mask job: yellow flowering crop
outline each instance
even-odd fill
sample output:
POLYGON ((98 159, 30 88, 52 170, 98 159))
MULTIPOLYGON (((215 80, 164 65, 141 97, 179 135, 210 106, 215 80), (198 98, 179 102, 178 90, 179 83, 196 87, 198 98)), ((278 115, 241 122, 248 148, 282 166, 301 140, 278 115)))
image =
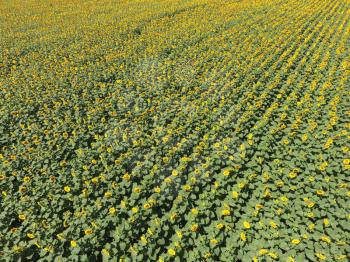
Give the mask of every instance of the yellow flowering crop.
POLYGON ((182 0, 88 0, 10 0, 0 4, 0 257, 0 261, 53 260, 58 257, 68 261, 90 261, 111 260, 121 261, 227 261, 347 261, 349 237, 350 103, 350 0, 236 0, 182 0))
POLYGON ((243 226, 245 229, 249 229, 251 226, 249 222, 245 221, 243 222, 243 226))
POLYGON ((168 249, 168 253, 172 256, 175 256, 176 255, 176 251, 173 249, 168 249))
POLYGON ((291 243, 295 245, 299 244, 300 242, 300 240, 298 239, 292 239, 291 243))
POLYGON ((73 247, 73 248, 77 246, 77 242, 75 240, 71 240, 70 243, 71 247, 73 247))

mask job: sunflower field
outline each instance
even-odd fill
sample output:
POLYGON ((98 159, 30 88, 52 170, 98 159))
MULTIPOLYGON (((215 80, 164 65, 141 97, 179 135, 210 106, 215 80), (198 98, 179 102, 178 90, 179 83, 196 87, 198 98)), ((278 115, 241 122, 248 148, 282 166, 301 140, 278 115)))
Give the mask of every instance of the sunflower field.
POLYGON ((285 261, 350 261, 350 0, 24 0, 1 0, 0 5, 0 261, 285 261))

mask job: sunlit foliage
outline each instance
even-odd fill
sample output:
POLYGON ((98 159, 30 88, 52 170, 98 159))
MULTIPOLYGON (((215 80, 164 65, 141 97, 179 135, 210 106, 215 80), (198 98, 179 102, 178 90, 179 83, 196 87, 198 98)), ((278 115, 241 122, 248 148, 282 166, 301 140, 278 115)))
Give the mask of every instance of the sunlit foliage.
POLYGON ((187 0, 25 0, 1 0, 0 8, 0 261, 99 261, 291 261, 349 261, 350 207, 349 202, 350 148, 350 2, 346 0, 243 0, 239 1, 187 0))

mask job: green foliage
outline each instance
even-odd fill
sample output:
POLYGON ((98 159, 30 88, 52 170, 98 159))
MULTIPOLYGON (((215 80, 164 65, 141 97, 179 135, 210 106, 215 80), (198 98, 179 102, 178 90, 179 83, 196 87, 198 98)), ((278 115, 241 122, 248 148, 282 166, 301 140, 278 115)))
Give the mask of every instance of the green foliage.
POLYGON ((188 1, 80 1, 4 1, 1 6, 0 84, 0 261, 296 261, 349 261, 349 238, 350 102, 349 90, 350 82, 350 4, 345 0, 231 1, 192 0, 188 1))

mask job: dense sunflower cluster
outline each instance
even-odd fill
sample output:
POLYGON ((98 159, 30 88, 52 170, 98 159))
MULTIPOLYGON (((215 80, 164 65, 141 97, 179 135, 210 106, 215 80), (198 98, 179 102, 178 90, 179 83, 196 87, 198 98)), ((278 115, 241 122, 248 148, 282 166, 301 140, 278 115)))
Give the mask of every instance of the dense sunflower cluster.
POLYGON ((255 261, 349 261, 350 233, 350 0, 243 0, 239 1, 209 0, 89 0, 13 0, 0 3, 0 261, 255 261))

